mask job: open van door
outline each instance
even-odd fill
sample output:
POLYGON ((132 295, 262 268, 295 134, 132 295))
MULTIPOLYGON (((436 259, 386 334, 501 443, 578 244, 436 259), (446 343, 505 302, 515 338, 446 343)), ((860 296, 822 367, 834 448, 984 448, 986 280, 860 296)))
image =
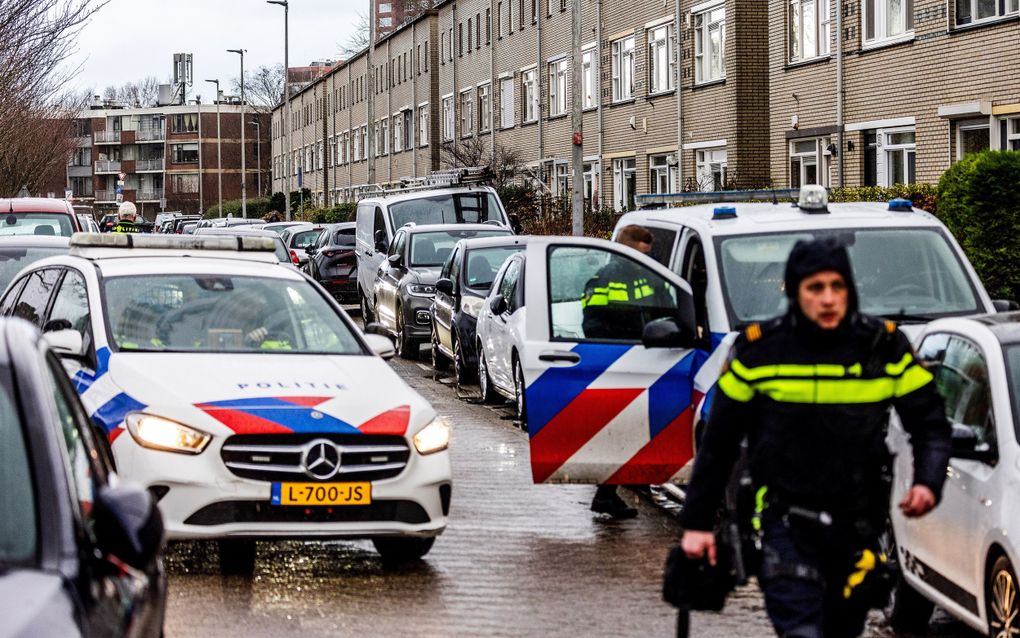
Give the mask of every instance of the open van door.
POLYGON ((567 237, 529 238, 525 289, 527 313, 523 359, 533 480, 538 483, 662 484, 674 477, 693 455, 693 412, 700 399, 694 388, 694 377, 708 355, 696 347, 694 310, 690 287, 666 267, 628 247, 603 240, 567 237))

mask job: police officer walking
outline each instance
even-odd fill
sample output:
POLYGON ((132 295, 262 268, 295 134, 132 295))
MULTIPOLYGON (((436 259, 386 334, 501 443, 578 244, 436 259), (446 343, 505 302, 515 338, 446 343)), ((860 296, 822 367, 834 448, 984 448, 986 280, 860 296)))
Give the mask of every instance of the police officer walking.
POLYGON ((752 324, 738 338, 719 382, 689 487, 683 518, 682 550, 691 560, 706 556, 715 565, 716 542, 712 531, 720 504, 745 437, 754 496, 754 525, 763 546, 759 575, 768 615, 778 635, 790 638, 825 638, 857 636, 862 632, 869 607, 881 605, 889 589, 875 586, 886 562, 878 541, 888 522, 890 458, 885 441, 889 407, 894 406, 912 442, 914 465, 912 486, 898 506, 906 517, 920 517, 936 506, 945 479, 950 450, 950 427, 930 372, 915 360, 910 344, 894 324, 860 313, 847 250, 834 239, 799 241, 791 253, 785 270, 785 290, 790 302, 787 314, 766 324, 752 324))
MULTIPOLYGON (((669 303, 656 303, 656 299, 665 292, 654 289, 636 265, 625 259, 616 259, 608 263, 587 283, 582 303, 584 336, 589 339, 640 340, 646 318, 641 309, 647 307, 669 307, 669 303)), ((591 505, 592 512, 607 514, 616 519, 634 518, 638 513, 636 509, 627 505, 618 493, 616 485, 599 485, 591 505)), ((616 241, 647 255, 651 253, 654 236, 641 225, 629 225, 622 228, 617 236, 616 241)))
POLYGON ((126 201, 121 203, 118 209, 118 222, 111 230, 111 232, 118 233, 139 233, 141 230, 136 223, 137 217, 137 209, 134 203, 126 201))

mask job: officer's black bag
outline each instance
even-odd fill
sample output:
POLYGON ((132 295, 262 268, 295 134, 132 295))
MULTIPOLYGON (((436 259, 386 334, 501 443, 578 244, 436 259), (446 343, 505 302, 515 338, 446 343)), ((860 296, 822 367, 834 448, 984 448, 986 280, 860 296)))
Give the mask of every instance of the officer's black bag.
POLYGON ((663 600, 678 608, 702 611, 722 611, 727 595, 735 588, 737 581, 732 562, 732 549, 720 545, 717 540, 717 566, 711 566, 706 557, 695 559, 689 559, 678 544, 672 549, 667 559, 663 581, 663 600))

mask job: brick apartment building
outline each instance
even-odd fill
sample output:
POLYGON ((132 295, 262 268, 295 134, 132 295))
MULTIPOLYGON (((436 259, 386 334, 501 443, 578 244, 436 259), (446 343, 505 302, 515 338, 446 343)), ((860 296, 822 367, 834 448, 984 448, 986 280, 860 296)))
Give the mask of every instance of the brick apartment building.
MULTIPOLYGON (((634 207, 636 194, 839 182, 839 160, 846 185, 933 181, 963 152, 983 148, 1020 148, 1020 68, 1014 55, 1020 34, 1017 0, 854 0, 664 0, 582 0, 585 189, 588 200, 620 210, 634 207), (836 122, 836 1, 842 5, 844 42, 843 123, 836 122), (844 129, 843 152, 837 145, 840 123, 844 129)), ((486 147, 520 150, 533 180, 554 195, 568 194, 571 180, 571 0, 448 0, 376 41, 370 55, 365 50, 292 96, 289 120, 282 104, 274 111, 272 129, 274 190, 285 190, 287 171, 322 203, 354 199, 359 185, 390 183, 446 166, 445 146, 481 141, 486 147), (373 148, 374 178, 369 178, 368 148, 373 148)))
MULTIPOLYGON (((218 165, 216 104, 191 104, 146 108, 94 107, 75 122, 78 144, 67 168, 67 188, 72 191, 76 203, 91 203, 98 211, 116 209, 118 175, 125 174, 121 198, 135 203, 146 218, 152 219, 161 209, 197 212, 217 203, 220 173, 224 200, 239 199, 241 195, 241 105, 224 103, 219 105, 222 166, 218 165)), ((269 115, 255 112, 249 108, 245 114, 247 192, 250 198, 258 196, 260 181, 263 192, 269 192, 270 181, 269 115)))

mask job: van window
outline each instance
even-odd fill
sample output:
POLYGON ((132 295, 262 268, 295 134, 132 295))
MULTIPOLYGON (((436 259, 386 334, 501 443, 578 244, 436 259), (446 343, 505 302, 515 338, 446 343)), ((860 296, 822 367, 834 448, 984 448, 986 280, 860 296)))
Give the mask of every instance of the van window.
POLYGON ((669 268, 673 250, 676 239, 677 231, 653 226, 645 226, 645 229, 649 231, 653 237, 652 249, 650 256, 663 265, 669 268))
POLYGON ((487 190, 457 193, 442 193, 394 203, 388 208, 394 228, 398 228, 410 222, 414 222, 418 225, 456 223, 483 223, 489 221, 505 222, 496 196, 487 190))
MULTIPOLYGON (((389 234, 386 227, 384 216, 381 207, 376 207, 374 219, 373 238, 373 243, 379 231, 382 231, 384 237, 388 240, 389 234)), ((401 223, 402 224, 394 224, 394 228, 402 227, 405 224, 401 223)))

